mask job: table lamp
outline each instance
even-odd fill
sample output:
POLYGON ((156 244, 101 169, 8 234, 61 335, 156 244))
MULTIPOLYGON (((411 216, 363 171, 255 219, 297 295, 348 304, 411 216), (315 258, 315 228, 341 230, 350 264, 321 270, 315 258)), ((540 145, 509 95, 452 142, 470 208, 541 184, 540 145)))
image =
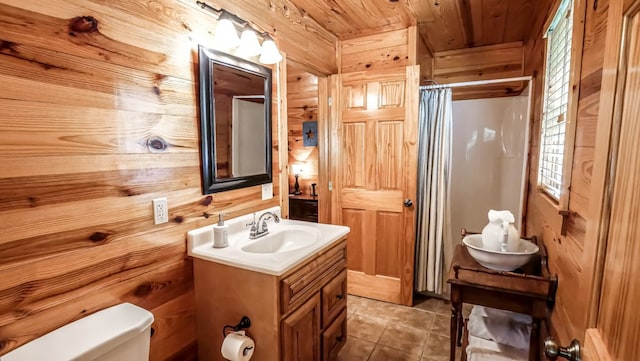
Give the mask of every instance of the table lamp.
POLYGON ((300 186, 298 181, 299 177, 303 172, 304 170, 304 166, 299 164, 296 164, 292 165, 292 170, 294 174, 295 178, 294 190, 293 194, 296 195, 301 195, 302 193, 300 190, 300 186))

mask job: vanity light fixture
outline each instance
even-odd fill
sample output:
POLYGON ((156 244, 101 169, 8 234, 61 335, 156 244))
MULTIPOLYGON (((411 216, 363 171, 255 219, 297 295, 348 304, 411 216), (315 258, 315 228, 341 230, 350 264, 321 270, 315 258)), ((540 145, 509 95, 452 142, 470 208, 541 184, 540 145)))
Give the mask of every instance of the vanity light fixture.
POLYGON ((262 49, 255 32, 252 28, 247 25, 245 25, 240 38, 240 45, 238 51, 241 56, 248 57, 252 57, 261 54, 262 49))
POLYGON ((216 46, 222 49, 232 49, 237 47, 240 43, 240 38, 239 38, 231 17, 229 13, 222 9, 218 19, 218 23, 216 28, 215 39, 216 46))
POLYGON ((237 48, 238 55, 245 57, 251 57, 260 55, 259 61, 264 64, 275 64, 281 61, 283 58, 272 37, 266 32, 261 32, 257 31, 245 20, 223 9, 217 9, 201 1, 196 1, 197 5, 218 15, 218 23, 216 27, 215 39, 215 46, 221 49, 226 50, 237 48), (238 37, 237 25, 243 29, 240 37, 238 37), (262 47, 256 35, 260 35, 263 39, 262 47))
POLYGON ((259 61, 264 64, 274 64, 279 62, 282 60, 282 56, 279 51, 273 39, 268 35, 266 35, 263 42, 260 56, 259 61))

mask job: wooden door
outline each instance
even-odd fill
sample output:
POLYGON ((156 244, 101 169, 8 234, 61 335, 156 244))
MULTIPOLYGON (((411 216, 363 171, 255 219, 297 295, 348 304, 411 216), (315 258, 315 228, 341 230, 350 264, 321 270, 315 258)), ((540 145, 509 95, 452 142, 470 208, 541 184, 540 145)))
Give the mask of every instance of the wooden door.
POLYGON ((618 361, 637 360, 640 353, 640 315, 637 308, 640 295, 640 245, 638 239, 640 232, 640 122, 637 117, 640 113, 640 0, 610 1, 607 28, 607 42, 602 89, 604 96, 600 103, 600 110, 594 167, 593 201, 601 203, 594 208, 595 219, 601 220, 592 230, 588 230, 587 240, 596 244, 588 255, 593 255, 594 272, 591 317, 584 338, 583 359, 587 361, 614 360, 618 361))
POLYGON ((396 303, 408 305, 412 304, 415 222, 413 206, 404 207, 405 199, 415 200, 417 163, 417 107, 419 66, 342 74, 337 76, 335 95, 338 121, 335 142, 335 183, 332 222, 349 226, 351 230, 348 239, 348 293, 396 303))
POLYGON ((320 347, 321 315, 320 294, 318 293, 305 303, 297 310, 283 320, 283 361, 320 361, 320 347))

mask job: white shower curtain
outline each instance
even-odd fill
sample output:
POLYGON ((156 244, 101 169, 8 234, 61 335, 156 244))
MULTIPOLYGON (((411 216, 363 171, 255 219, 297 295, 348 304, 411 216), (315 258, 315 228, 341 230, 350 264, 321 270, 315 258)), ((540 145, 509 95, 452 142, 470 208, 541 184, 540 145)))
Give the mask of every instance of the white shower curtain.
POLYGON ((450 88, 445 89, 425 90, 420 91, 419 125, 417 211, 415 289, 419 292, 443 293, 444 276, 449 265, 452 252, 449 199, 450 185, 450 167, 452 148, 452 93, 450 88))

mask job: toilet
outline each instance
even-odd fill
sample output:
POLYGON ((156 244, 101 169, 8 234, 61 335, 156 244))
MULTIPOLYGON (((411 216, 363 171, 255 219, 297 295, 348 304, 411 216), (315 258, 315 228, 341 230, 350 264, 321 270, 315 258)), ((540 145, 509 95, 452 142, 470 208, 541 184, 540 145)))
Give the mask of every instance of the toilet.
POLYGON ((0 361, 68 361, 72 360, 81 361, 148 361, 149 353, 151 325, 154 319, 152 313, 144 309, 129 303, 123 303, 100 311, 59 328, 12 351, 0 357, 0 361))

